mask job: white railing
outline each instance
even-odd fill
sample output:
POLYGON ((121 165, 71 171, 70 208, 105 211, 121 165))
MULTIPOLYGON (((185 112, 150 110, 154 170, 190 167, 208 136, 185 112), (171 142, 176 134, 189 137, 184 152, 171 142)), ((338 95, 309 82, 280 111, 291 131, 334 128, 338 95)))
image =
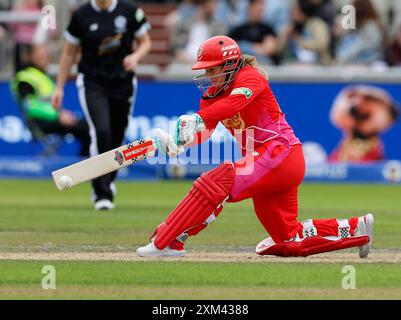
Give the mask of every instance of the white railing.
MULTIPOLYGON (((389 67, 382 65, 378 65, 370 67, 364 66, 331 66, 329 67, 321 66, 281 65, 283 66, 261 66, 268 72, 270 81, 279 82, 382 82, 401 83, 401 67, 389 67)), ((155 78, 159 80, 178 80, 176 81, 191 80, 198 72, 191 71, 191 65, 176 64, 172 64, 166 69, 155 74, 155 78)))
MULTIPOLYGON (((18 23, 31 23, 35 24, 40 28, 40 23, 43 16, 40 12, 26 12, 4 11, 0 11, 0 22, 5 24, 18 23)), ((2 39, 2 43, 0 45, 0 80, 9 79, 11 75, 10 74, 11 65, 13 64, 11 56, 13 52, 13 44, 12 35, 9 34, 2 39)), ((44 39, 43 31, 35 34, 35 39, 44 39)))
MULTIPOLYGON (((269 75, 269 81, 274 82, 366 82, 391 83, 401 84, 401 67, 388 67, 381 69, 377 69, 369 67, 341 66, 326 67, 318 66, 293 66, 285 65, 283 66, 263 66, 269 75)), ((191 71, 191 65, 179 64, 173 64, 163 70, 159 66, 151 64, 147 65, 142 64, 138 66, 136 71, 139 77, 150 78, 161 81, 191 81, 194 76, 200 72, 191 71)), ((10 72, 0 72, 0 81, 8 81, 12 75, 10 72)), ((54 76, 58 74, 58 64, 54 63, 49 68, 49 73, 54 76)), ((77 70, 75 65, 72 70, 72 75, 76 74, 77 70)))
POLYGON ((0 22, 5 23, 12 23, 10 22, 20 23, 39 22, 42 17, 41 13, 29 12, 22 12, 4 11, 0 11, 0 22))

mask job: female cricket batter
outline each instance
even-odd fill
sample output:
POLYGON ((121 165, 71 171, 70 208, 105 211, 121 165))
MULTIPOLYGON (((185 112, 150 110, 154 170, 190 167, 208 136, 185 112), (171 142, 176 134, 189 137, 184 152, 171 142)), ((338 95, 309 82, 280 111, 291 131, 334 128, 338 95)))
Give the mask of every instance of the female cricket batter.
POLYGON ((243 158, 234 163, 225 162, 214 169, 201 175, 194 183, 189 193, 155 231, 148 245, 137 249, 138 254, 145 257, 170 256, 181 256, 185 255, 184 242, 189 236, 197 234, 215 219, 221 211, 225 202, 237 202, 248 198, 252 198, 256 215, 270 236, 257 244, 256 251, 259 255, 302 256, 353 247, 359 247, 359 254, 362 259, 368 255, 372 240, 373 218, 372 214, 346 219, 323 219, 298 221, 298 187, 304 178, 305 165, 301 143, 287 122, 269 86, 266 75, 257 65, 253 57, 242 55, 239 47, 235 41, 225 36, 217 36, 204 41, 198 52, 197 61, 192 70, 205 69, 205 74, 194 78, 199 88, 205 92, 200 100, 200 110, 192 115, 182 115, 177 122, 175 138, 177 146, 198 143, 208 137, 220 121, 235 136, 242 150, 243 158))

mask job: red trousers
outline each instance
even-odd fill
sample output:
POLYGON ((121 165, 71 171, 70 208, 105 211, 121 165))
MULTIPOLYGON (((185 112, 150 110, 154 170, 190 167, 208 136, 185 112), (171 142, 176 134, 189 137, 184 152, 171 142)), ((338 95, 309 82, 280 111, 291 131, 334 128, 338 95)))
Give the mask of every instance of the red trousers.
MULTIPOLYGON (((228 202, 237 202, 248 198, 252 198, 256 215, 268 233, 276 243, 282 242, 290 239, 298 234, 302 239, 302 233, 303 225, 298 219, 298 187, 301 183, 305 174, 305 162, 301 145, 296 145, 289 148, 279 143, 274 142, 260 147, 254 153, 248 156, 248 161, 241 159, 235 163, 236 172, 236 176, 233 188, 228 202)), ((339 226, 337 219, 317 219, 312 221, 317 231, 317 236, 338 236, 339 226)), ((358 223, 358 217, 348 219, 351 237, 353 235, 358 223)))

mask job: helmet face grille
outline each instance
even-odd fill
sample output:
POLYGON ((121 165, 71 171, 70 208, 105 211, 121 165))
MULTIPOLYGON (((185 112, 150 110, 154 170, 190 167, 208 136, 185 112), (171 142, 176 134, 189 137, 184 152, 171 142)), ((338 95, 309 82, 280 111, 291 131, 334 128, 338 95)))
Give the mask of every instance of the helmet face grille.
POLYGON ((207 78, 206 73, 195 77, 194 78, 195 83, 201 92, 206 94, 209 97, 215 97, 235 78, 231 75, 236 71, 234 70, 231 71, 226 72, 213 76, 207 78))
POLYGON ((207 79, 206 74, 202 74, 193 78, 194 81, 199 90, 203 93, 202 94, 208 91, 212 84, 212 82, 208 77, 207 79))
POLYGON ((243 65, 243 59, 239 60, 241 61, 235 60, 237 61, 227 61, 224 65, 222 73, 213 76, 207 77, 205 73, 197 76, 193 78, 194 82, 203 95, 205 92, 208 97, 212 98, 216 96, 224 89, 234 80, 236 75, 238 71, 243 65))

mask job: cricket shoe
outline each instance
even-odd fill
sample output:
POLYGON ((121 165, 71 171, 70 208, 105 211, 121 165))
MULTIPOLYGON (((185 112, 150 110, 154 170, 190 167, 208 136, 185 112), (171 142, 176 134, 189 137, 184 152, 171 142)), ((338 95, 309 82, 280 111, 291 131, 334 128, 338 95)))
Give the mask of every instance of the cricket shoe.
POLYGON ((142 257, 182 257, 186 254, 184 249, 180 250, 174 249, 170 247, 169 246, 164 249, 161 250, 155 247, 154 243, 153 241, 148 244, 148 245, 141 247, 136 250, 137 254, 142 257))
POLYGON ((95 202, 94 205, 95 210, 99 211, 103 211, 110 210, 114 209, 115 207, 114 203, 108 199, 102 199, 95 202))
POLYGON ((271 237, 267 237, 267 238, 263 240, 257 245, 255 250, 257 254, 262 255, 262 253, 266 251, 268 249, 276 244, 271 237))
POLYGON ((373 215, 369 213, 364 216, 358 218, 358 223, 357 228, 355 232, 355 236, 366 235, 370 238, 368 243, 364 245, 359 247, 359 258, 363 258, 367 257, 370 251, 372 242, 373 234, 373 229, 374 219, 373 215))

